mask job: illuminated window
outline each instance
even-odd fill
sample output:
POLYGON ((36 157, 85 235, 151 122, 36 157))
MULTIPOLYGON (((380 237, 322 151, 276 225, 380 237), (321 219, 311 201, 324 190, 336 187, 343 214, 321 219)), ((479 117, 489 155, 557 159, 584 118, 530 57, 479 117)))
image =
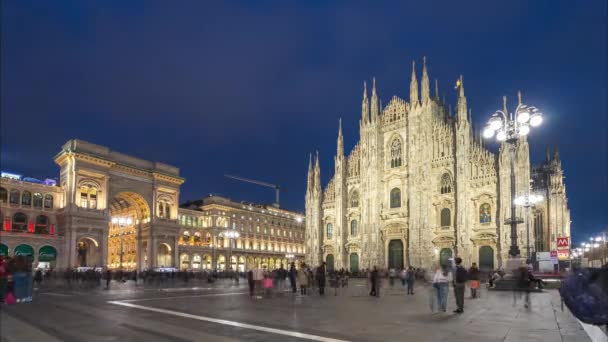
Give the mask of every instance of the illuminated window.
POLYGON ((53 207, 53 196, 49 194, 48 194, 44 196, 44 208, 48 209, 52 209, 53 207))
POLYGON ((11 190, 10 193, 10 204, 19 204, 20 196, 20 192, 17 190, 11 190))
POLYGON ((34 195, 33 204, 35 208, 42 208, 43 204, 43 197, 41 193, 34 193, 34 195))
POLYGON ((22 194, 21 204, 25 206, 31 206, 31 202, 32 198, 31 192, 27 191, 24 191, 22 194))

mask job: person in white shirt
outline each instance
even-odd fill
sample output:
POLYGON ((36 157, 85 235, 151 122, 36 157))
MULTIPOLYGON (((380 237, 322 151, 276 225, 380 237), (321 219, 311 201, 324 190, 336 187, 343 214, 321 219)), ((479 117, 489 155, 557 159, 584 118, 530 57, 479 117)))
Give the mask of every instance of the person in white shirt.
POLYGON ((448 265, 441 265, 441 268, 436 271, 433 278, 433 286, 436 292, 439 309, 443 312, 446 312, 447 308, 447 300, 449 285, 453 280, 452 274, 447 266, 448 265))

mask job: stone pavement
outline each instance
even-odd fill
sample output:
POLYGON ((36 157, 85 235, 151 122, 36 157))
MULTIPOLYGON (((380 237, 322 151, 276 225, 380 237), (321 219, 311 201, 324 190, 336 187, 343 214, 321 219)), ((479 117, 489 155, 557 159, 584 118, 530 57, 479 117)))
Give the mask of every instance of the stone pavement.
POLYGON ((512 292, 482 292, 482 299, 465 299, 465 314, 459 315, 450 313, 455 308, 453 293, 449 293, 449 314, 430 314, 427 287, 417 286, 415 296, 406 296, 402 288, 382 289, 380 298, 368 297, 365 282, 353 280, 350 287, 335 296, 330 288, 323 298, 317 294, 303 297, 289 293, 276 293, 270 298, 250 299, 242 282, 240 286, 213 285, 165 289, 118 289, 107 291, 49 291, 38 293, 34 303, 1 308, 2 329, 0 335, 4 341, 271 341, 400 341, 408 339, 418 341, 591 341, 579 322, 566 309, 562 312, 558 293, 554 291, 532 294, 532 308, 523 308, 523 297, 514 304, 512 292))

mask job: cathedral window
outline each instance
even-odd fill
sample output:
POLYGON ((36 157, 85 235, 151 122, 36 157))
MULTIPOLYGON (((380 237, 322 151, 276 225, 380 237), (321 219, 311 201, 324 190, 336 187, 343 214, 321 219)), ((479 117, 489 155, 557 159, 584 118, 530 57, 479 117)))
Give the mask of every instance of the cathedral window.
POLYGON ((487 224, 491 223, 491 208, 490 204, 486 203, 485 203, 480 206, 479 213, 479 222, 482 224, 487 224))
POLYGON ((452 191, 452 180, 449 174, 448 173, 444 173, 441 178, 441 180, 440 193, 443 194, 451 193, 452 191))
POLYGON ((351 195, 350 203, 350 207, 358 207, 359 205, 359 194, 357 191, 353 191, 351 195))
POLYGON ((393 188, 390 193, 390 208, 397 208, 401 207, 401 192, 399 188, 393 188))
POLYGON ((358 222, 356 220, 352 220, 350 225, 351 231, 351 236, 355 237, 356 236, 358 235, 358 222))
POLYGON ((395 138, 392 142, 390 147, 391 159, 391 168, 400 167, 402 164, 402 146, 401 141, 399 138, 395 138))
POLYGON ((326 230, 327 239, 332 239, 333 237, 333 225, 330 223, 328 223, 327 226, 327 232, 326 230))
POLYGON ((449 227, 451 224, 451 212, 449 208, 444 208, 441 210, 440 219, 440 223, 442 227, 449 227))

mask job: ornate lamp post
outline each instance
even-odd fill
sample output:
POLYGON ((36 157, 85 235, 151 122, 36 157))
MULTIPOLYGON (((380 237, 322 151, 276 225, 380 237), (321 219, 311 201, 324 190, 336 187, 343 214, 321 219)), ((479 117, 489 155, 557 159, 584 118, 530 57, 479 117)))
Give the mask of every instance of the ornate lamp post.
POLYGON ((120 246, 119 263, 119 267, 122 271, 123 265, 123 239, 125 234, 124 229, 125 227, 130 226, 133 222, 132 218, 130 217, 112 217, 111 221, 114 225, 118 225, 120 229, 119 228, 120 246))
MULTIPOLYGON (((536 107, 523 104, 520 100, 518 105, 514 113, 509 113, 502 110, 496 111, 489 120, 483 132, 483 136, 488 140, 496 135, 496 140, 501 143, 505 142, 509 145, 510 167, 510 185, 511 198, 515 199, 515 154, 516 144, 519 138, 529 134, 531 127, 538 127, 542 122, 542 115, 536 107)), ((509 250, 509 254, 512 258, 516 258, 521 254, 517 242, 517 224, 523 221, 516 217, 516 205, 513 200, 511 203, 511 218, 506 220, 505 224, 511 226, 511 245, 509 250)), ((506 97, 503 98, 506 108, 506 97)))
POLYGON ((527 193, 529 194, 522 195, 515 198, 514 201, 515 205, 522 206, 526 209, 526 253, 527 263, 531 262, 530 261, 530 243, 529 239, 530 237, 529 232, 530 228, 529 221, 530 221, 529 216, 529 209, 536 204, 543 200, 543 196, 531 193, 527 193))

